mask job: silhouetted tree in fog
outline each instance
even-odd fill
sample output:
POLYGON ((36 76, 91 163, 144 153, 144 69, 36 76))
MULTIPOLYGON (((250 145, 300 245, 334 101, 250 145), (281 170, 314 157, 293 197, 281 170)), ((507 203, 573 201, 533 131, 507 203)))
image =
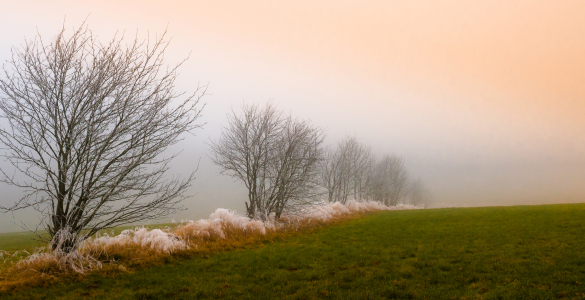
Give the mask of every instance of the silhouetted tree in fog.
POLYGON ((385 155, 382 159, 377 160, 369 147, 362 144, 354 137, 347 137, 338 143, 336 148, 328 151, 321 165, 321 185, 326 191, 327 199, 331 202, 337 201, 345 204, 348 199, 377 201, 391 206, 395 206, 403 201, 408 188, 408 174, 400 157, 396 156, 385 155))
POLYGON ((18 48, 13 48, 13 56, 4 67, 4 75, 0 82, 0 110, 7 126, 0 129, 0 140, 4 145, 4 156, 19 174, 15 177, 10 170, 2 170, 2 182, 24 189, 25 195, 11 206, 0 208, 3 212, 33 207, 43 216, 42 224, 51 237, 61 239, 52 246, 67 253, 75 249, 79 242, 102 229, 128 223, 164 217, 180 209, 179 202, 186 197, 185 192, 193 179, 193 173, 183 180, 176 177, 168 178, 169 163, 176 155, 162 156, 163 151, 180 140, 183 134, 201 126, 196 123, 202 108, 198 103, 205 90, 198 88, 192 95, 174 92, 177 69, 182 63, 169 67, 162 62, 168 45, 164 34, 151 42, 137 40, 125 45, 123 37, 118 36, 105 43, 99 42, 87 26, 83 25, 68 36, 64 28, 51 41, 45 41, 39 36, 18 48))
POLYGON ((407 198, 407 203, 416 206, 422 206, 426 209, 431 203, 431 197, 430 193, 423 183, 421 179, 417 179, 413 181, 408 185, 407 198))
POLYGON ((327 191, 327 197, 330 202, 338 201, 345 204, 349 197, 355 199, 365 199, 369 193, 368 190, 370 186, 369 182, 370 178, 369 173, 374 163, 374 158, 370 148, 365 146, 357 141, 356 137, 347 137, 338 144, 336 149, 327 151, 325 159, 322 164, 321 169, 321 184, 327 191))
POLYGON ((407 190, 408 174, 400 157, 387 155, 375 164, 370 173, 370 186, 371 184, 369 199, 383 203, 390 206, 395 206, 401 202, 407 190))

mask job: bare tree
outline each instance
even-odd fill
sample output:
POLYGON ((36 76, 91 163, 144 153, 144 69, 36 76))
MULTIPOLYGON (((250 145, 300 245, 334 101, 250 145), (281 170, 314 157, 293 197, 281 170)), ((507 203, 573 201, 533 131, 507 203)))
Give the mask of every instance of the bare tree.
POLYGON ((393 206, 397 205, 402 200, 407 190, 408 174, 400 157, 386 155, 379 161, 375 165, 373 169, 370 173, 371 178, 370 181, 370 199, 383 203, 386 205, 393 206))
POLYGON ((426 209, 431 203, 431 197, 430 193, 424 184, 422 180, 417 179, 409 183, 407 195, 407 203, 416 206, 422 206, 426 209))
POLYGON ((327 189, 328 201, 333 202, 338 201, 345 204, 349 197, 360 200, 367 197, 370 186, 369 181, 371 178, 368 174, 371 170, 374 162, 374 158, 370 148, 358 142, 355 137, 347 137, 339 142, 335 150, 329 150, 323 163, 321 169, 321 179, 322 185, 327 189))
POLYGON ((327 198, 330 202, 334 202, 340 200, 341 188, 345 179, 342 169, 343 168, 342 159, 340 159, 340 154, 338 150, 334 150, 328 149, 325 154, 324 159, 321 166, 321 183, 323 187, 327 190, 327 198))
POLYGON ((323 150, 321 147, 324 137, 323 133, 320 129, 313 127, 308 121, 301 121, 293 119, 289 116, 285 122, 281 136, 276 148, 274 167, 271 168, 273 174, 276 196, 272 199, 269 197, 267 212, 274 212, 279 219, 285 208, 298 204, 303 205, 308 200, 314 198, 318 185, 318 163, 323 159, 323 150))
POLYGON ((0 129, 0 140, 4 145, 4 156, 14 167, 16 176, 3 169, 1 181, 25 189, 25 195, 11 206, 0 208, 4 212, 32 207, 43 215, 42 224, 51 236, 66 237, 66 242, 54 243, 52 247, 67 253, 75 249, 78 243, 101 229, 139 221, 162 218, 179 210, 187 188, 194 178, 193 172, 185 179, 166 177, 171 161, 176 155, 162 156, 163 151, 180 140, 183 134, 201 126, 196 122, 202 109, 198 102, 205 93, 204 87, 188 95, 175 92, 177 69, 182 63, 170 67, 163 64, 163 57, 168 45, 164 34, 152 42, 135 40, 125 44, 123 36, 117 36, 106 43, 100 43, 86 25, 82 26, 67 37, 65 28, 47 43, 39 35, 32 41, 27 41, 21 47, 13 48, 12 57, 3 67, 5 77, 0 80, 0 110, 7 125, 0 129))
POLYGON ((256 105, 242 105, 243 114, 239 115, 233 111, 228 116, 228 126, 223 129, 221 137, 218 141, 211 141, 212 159, 221 169, 222 174, 227 174, 242 181, 248 190, 248 201, 246 207, 248 216, 265 220, 270 213, 275 213, 277 219, 287 206, 310 197, 315 189, 319 162, 322 158, 323 152, 320 146, 323 140, 323 132, 306 121, 299 121, 289 116, 285 117, 282 112, 276 110, 275 106, 269 102, 263 109, 256 105))

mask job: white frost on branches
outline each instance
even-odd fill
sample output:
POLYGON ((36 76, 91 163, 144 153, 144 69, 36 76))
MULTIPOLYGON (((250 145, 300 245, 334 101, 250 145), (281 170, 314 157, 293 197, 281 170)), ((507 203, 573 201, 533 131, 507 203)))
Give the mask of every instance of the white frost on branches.
POLYGON ((88 251, 88 250, 98 252, 103 249, 114 246, 121 246, 138 245, 142 247, 151 249, 155 251, 170 254, 179 250, 183 250, 189 248, 187 243, 179 237, 167 230, 155 229, 150 230, 143 227, 132 230, 125 230, 116 236, 111 236, 106 233, 102 236, 86 240, 83 244, 82 249, 88 251))

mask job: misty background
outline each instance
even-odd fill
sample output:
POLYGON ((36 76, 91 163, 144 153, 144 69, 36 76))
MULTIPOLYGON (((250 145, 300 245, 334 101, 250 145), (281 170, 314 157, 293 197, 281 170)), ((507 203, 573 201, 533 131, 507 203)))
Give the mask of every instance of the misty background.
MULTIPOLYGON (((201 122, 207 124, 169 150, 182 152, 174 162, 171 173, 187 176, 199 163, 197 178, 190 190, 194 196, 183 204, 189 209, 175 216, 175 220, 205 218, 219 206, 243 212, 247 194, 244 186, 228 176, 220 175, 208 156, 210 139, 217 139, 230 109, 239 110, 242 103, 264 103, 272 100, 279 109, 324 128, 327 134, 325 145, 333 146, 346 135, 355 136, 380 156, 387 153, 401 155, 412 178, 421 178, 432 193, 433 207, 507 205, 583 202, 585 198, 585 71, 585 1, 435 1, 296 1, 292 3, 269 1, 99 1, 0 1, 0 61, 9 60, 12 46, 17 46, 38 34, 49 40, 65 25, 66 29, 78 28, 86 18, 87 24, 100 38, 107 40, 117 33, 141 38, 168 30, 172 39, 165 61, 172 65, 189 56, 189 60, 180 68, 176 91, 193 91, 198 84, 209 84, 201 122)), ((0 232, 20 231, 13 221, 35 224, 37 217, 33 212, 24 211, 13 214, 0 214, 0 232)), ((20 197, 19 190, 2 184, 0 203, 7 205, 20 197)), ((0 167, 8 171, 10 167, 2 160, 0 167)))

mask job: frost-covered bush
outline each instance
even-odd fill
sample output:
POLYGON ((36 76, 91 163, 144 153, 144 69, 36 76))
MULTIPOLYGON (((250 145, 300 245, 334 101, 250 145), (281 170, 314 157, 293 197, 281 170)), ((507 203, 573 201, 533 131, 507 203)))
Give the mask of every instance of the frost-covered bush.
POLYGON ((111 236, 106 233, 102 236, 91 239, 84 242, 82 249, 86 251, 96 252, 105 251, 111 247, 120 247, 137 245, 146 248, 159 252, 170 254, 178 250, 183 250, 189 248, 185 241, 173 233, 159 229, 154 229, 150 230, 143 227, 132 230, 125 230, 116 236, 111 236))
POLYGON ((263 222, 259 220, 254 220, 244 216, 239 215, 234 211, 220 208, 210 215, 209 219, 222 224, 223 227, 226 228, 231 227, 235 229, 239 229, 245 232, 253 233, 256 232, 262 234, 266 234, 266 226, 268 222, 263 222))
POLYGON ((367 201, 359 202, 355 200, 348 200, 346 204, 346 206, 350 211, 355 212, 365 212, 381 210, 387 210, 391 209, 391 208, 379 202, 375 201, 367 201))
MULTIPOLYGON (((119 235, 105 234, 82 241, 65 231, 57 234, 49 246, 30 255, 14 264, 12 270, 19 273, 31 270, 39 274, 55 274, 69 272, 83 273, 89 270, 97 269, 102 267, 101 261, 111 261, 111 257, 117 257, 117 261, 132 257, 131 261, 135 261, 138 255, 145 265, 152 261, 183 250, 198 249, 202 240, 213 244, 219 240, 235 241, 240 237, 252 237, 256 235, 265 235, 268 231, 293 230, 301 226, 315 222, 326 222, 349 215, 358 213, 385 210, 416 209, 411 205, 400 205, 389 207, 378 202, 349 200, 345 205, 338 202, 321 202, 294 208, 294 211, 288 211, 277 221, 272 214, 266 221, 255 220, 238 214, 234 211, 220 208, 211 214, 208 219, 187 222, 173 229, 149 229, 141 227, 130 230, 124 230, 119 235), (53 244, 66 242, 72 240, 76 241, 72 251, 66 253, 62 251, 63 247, 53 247, 53 244), (49 249, 58 249, 53 252, 49 249)), ((11 254, 0 250, 0 261, 16 257, 17 253, 11 254)))
POLYGON ((368 212, 386 210, 416 209, 416 207, 409 205, 387 206, 379 202, 373 201, 364 201, 348 200, 345 205, 338 202, 318 202, 312 205, 305 206, 305 207, 288 212, 286 220, 301 220, 310 221, 312 220, 324 222, 336 218, 353 213, 368 212))
POLYGON ((219 221, 213 220, 202 219, 197 221, 190 221, 185 225, 178 227, 175 231, 178 235, 187 240, 195 238, 200 238, 213 240, 218 239, 225 239, 225 234, 219 221))
POLYGON ((219 208, 207 219, 203 219, 196 221, 190 221, 185 225, 180 226, 174 230, 175 232, 184 239, 204 239, 209 240, 222 239, 226 239, 226 231, 236 231, 245 234, 252 234, 256 233, 264 235, 267 227, 272 228, 272 224, 267 223, 258 220, 254 220, 244 216, 239 215, 235 212, 231 210, 219 208))
POLYGON ((81 273, 92 270, 102 268, 102 263, 93 258, 91 255, 84 254, 78 251, 74 251, 66 254, 51 252, 37 252, 17 262, 14 267, 21 272, 33 271, 42 274, 53 274, 66 273, 70 271, 81 273))
POLYGON ((81 237, 71 232, 67 226, 57 232, 49 244, 46 248, 39 248, 36 252, 17 262, 12 268, 21 272, 33 271, 42 274, 54 274, 63 273, 71 271, 79 273, 84 273, 92 270, 102 268, 102 263, 94 258, 91 253, 80 250, 84 242, 81 237), (65 248, 70 251, 64 251, 65 248), (67 246, 62 246, 67 243, 67 246))
POLYGON ((302 209, 291 215, 291 216, 296 217, 297 220, 303 220, 318 221, 325 222, 333 218, 339 217, 350 213, 350 210, 342 204, 338 202, 332 203, 320 203, 313 205, 308 206, 302 209))

